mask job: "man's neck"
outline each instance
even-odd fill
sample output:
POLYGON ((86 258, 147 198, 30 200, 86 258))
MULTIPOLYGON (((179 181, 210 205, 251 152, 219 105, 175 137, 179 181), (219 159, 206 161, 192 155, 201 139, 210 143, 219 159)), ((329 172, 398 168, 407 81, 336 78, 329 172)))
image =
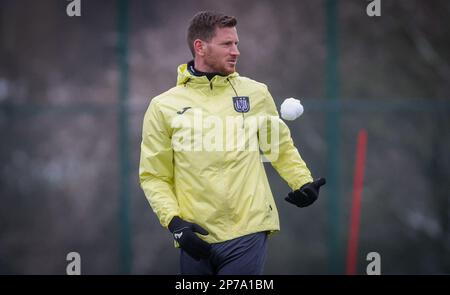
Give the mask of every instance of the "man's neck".
POLYGON ((196 76, 206 76, 210 81, 214 76, 218 75, 222 75, 219 73, 205 70, 205 67, 200 66, 200 68, 196 65, 198 65, 195 60, 193 60, 188 63, 188 69, 190 73, 196 76))
POLYGON ((200 59, 197 57, 195 57, 193 61, 193 63, 195 68, 198 72, 207 73, 211 73, 216 72, 213 70, 200 59))

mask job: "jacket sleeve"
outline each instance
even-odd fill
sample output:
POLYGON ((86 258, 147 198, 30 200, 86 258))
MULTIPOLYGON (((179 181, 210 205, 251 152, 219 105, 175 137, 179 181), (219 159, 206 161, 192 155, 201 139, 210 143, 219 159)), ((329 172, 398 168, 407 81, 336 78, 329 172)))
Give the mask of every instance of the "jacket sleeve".
POLYGON ((313 181, 310 171, 301 157, 297 149, 294 145, 289 128, 280 118, 273 99, 266 86, 264 89, 265 93, 265 110, 269 117, 266 123, 261 125, 259 132, 260 147, 265 145, 266 149, 262 149, 264 156, 268 159, 279 174, 288 184, 292 190, 298 189, 305 184, 313 181), (268 145, 269 140, 263 140, 266 142, 262 143, 260 141, 266 137, 261 136, 261 132, 266 133, 267 138, 271 139, 268 145))
POLYGON ((139 181, 147 199, 156 215, 157 215, 162 226, 167 228, 168 224, 174 216, 180 215, 178 203, 174 192, 173 171, 173 152, 170 135, 157 101, 153 98, 145 114, 143 123, 139 173, 139 181))

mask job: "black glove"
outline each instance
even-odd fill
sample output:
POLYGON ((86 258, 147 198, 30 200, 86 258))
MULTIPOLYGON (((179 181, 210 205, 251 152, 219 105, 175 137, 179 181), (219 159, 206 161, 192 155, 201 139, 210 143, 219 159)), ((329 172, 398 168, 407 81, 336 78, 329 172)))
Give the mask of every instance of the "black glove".
POLYGON ((194 223, 188 222, 182 219, 177 216, 175 216, 171 221, 168 226, 169 230, 171 231, 175 239, 183 250, 193 258, 197 260, 209 258, 211 250, 211 245, 199 238, 195 233, 196 232, 203 235, 207 235, 209 234, 205 229, 198 225, 194 223))
POLYGON ((285 200, 299 207, 306 207, 310 205, 316 201, 318 197, 319 193, 320 187, 326 183, 326 178, 320 178, 304 185, 299 189, 289 193, 285 200))

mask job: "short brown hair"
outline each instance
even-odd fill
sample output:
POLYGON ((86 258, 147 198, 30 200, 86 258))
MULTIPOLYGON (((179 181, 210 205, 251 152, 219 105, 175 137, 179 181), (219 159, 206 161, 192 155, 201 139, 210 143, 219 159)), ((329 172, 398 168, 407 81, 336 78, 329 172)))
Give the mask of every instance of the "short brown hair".
POLYGON ((226 15, 221 13, 209 11, 201 11, 196 14, 192 19, 189 26, 187 35, 187 39, 189 47, 193 56, 195 56, 195 52, 193 42, 197 39, 208 41, 214 37, 216 27, 222 28, 225 27, 236 27, 237 21, 235 17, 226 15))

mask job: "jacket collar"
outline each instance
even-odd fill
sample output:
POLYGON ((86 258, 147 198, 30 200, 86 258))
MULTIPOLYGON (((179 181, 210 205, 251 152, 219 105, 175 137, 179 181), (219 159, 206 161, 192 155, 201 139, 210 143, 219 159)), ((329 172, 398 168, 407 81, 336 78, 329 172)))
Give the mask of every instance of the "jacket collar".
POLYGON ((186 63, 178 66, 177 72, 178 72, 177 82, 177 86, 180 85, 185 85, 188 83, 196 87, 210 87, 212 86, 216 87, 225 86, 229 86, 230 80, 239 76, 238 72, 235 72, 226 76, 222 76, 218 75, 214 76, 210 82, 206 76, 196 76, 191 73, 188 69, 186 63))

